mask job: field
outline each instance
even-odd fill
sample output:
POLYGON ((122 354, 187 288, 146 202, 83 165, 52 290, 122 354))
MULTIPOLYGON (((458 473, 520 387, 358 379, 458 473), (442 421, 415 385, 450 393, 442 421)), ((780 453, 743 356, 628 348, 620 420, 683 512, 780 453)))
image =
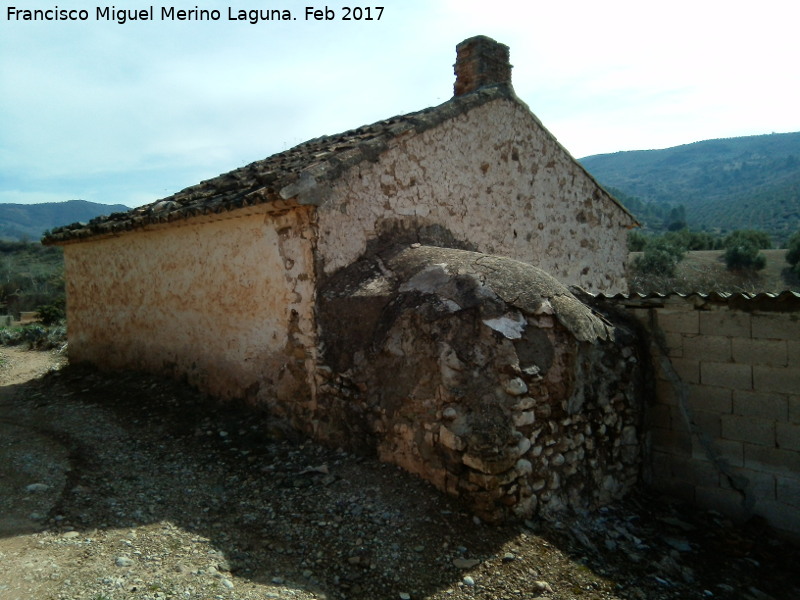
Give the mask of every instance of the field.
POLYGON ((800 291, 800 280, 791 273, 785 260, 786 249, 762 250, 767 261, 764 269, 754 273, 733 273, 727 270, 723 257, 724 251, 690 251, 678 266, 675 278, 667 278, 652 276, 640 276, 633 273, 631 268, 633 261, 640 253, 631 253, 629 257, 629 280, 632 292, 646 293, 657 292, 665 293, 673 291, 683 293, 698 292, 702 293, 721 292, 735 293, 739 292, 752 293, 772 292, 777 293, 788 290, 800 291))

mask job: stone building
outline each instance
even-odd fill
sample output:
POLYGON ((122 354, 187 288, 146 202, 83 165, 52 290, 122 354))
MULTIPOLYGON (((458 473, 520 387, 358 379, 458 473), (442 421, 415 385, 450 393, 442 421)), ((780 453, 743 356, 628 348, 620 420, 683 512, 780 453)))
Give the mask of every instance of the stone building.
MULTIPOLYGON (((312 141, 201 183, 138 209, 55 230, 43 242, 64 246, 67 284, 70 359, 109 368, 135 368, 172 374, 223 400, 241 399, 265 407, 318 438, 356 445, 352 434, 380 437, 395 425, 369 419, 365 388, 376 374, 361 367, 364 356, 391 351, 382 337, 392 330, 387 311, 410 297, 451 315, 470 309, 476 336, 496 336, 499 344, 519 339, 532 319, 557 323, 557 328, 535 343, 551 364, 561 363, 550 347, 560 335, 573 340, 558 379, 574 382, 580 346, 613 338, 612 329, 574 298, 564 285, 609 295, 625 291, 626 232, 636 223, 629 213, 593 180, 513 93, 507 47, 480 35, 457 46, 455 97, 441 105, 312 141), (503 257, 502 270, 522 274, 517 284, 534 292, 528 304, 484 286, 487 274, 449 269, 446 261, 461 261, 503 257), (427 267, 403 252, 412 247, 433 262, 427 267), (450 280, 456 293, 443 292, 450 280)), ((498 481, 471 483, 473 490, 509 483, 508 462, 526 461, 529 422, 516 437, 518 456, 504 458, 498 481)), ((424 474, 422 446, 415 445, 415 457, 395 460, 457 494, 458 483, 424 474)), ((439 418, 456 391, 441 392, 452 378, 438 374, 425 393, 436 393, 439 418)), ((574 386, 563 386, 558 398, 574 417, 580 410, 574 386)), ((521 418, 507 406, 500 413, 521 422, 534 417, 529 406, 521 418)), ((499 387, 517 385, 512 364, 499 387)), ((543 376, 531 361, 526 387, 543 376)), ((618 448, 624 427, 621 418, 610 439, 618 448)), ((432 447, 439 442, 439 425, 427 429, 432 447)), ((382 361, 386 369, 408 364, 399 352, 396 362, 382 361)), ((468 436, 463 426, 460 441, 450 441, 462 450, 468 436)), ((486 461, 466 450, 466 461, 486 461)))

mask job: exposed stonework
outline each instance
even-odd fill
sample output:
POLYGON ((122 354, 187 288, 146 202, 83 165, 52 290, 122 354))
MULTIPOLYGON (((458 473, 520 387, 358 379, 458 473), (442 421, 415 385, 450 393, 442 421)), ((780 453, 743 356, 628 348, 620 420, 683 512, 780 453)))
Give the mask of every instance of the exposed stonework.
POLYGON ((637 481, 639 461, 638 363, 623 330, 610 326, 549 275, 527 264, 472 252, 421 246, 362 260, 336 276, 323 288, 319 314, 328 365, 318 371, 321 383, 315 405, 306 417, 313 435, 347 447, 376 451, 382 460, 394 462, 428 480, 447 493, 463 497, 479 515, 488 520, 601 504, 624 493, 637 481))
POLYGON ((478 36, 467 39, 456 46, 457 58, 455 66, 456 81, 454 85, 454 96, 460 96, 475 91, 480 88, 488 85, 511 84, 511 66, 509 62, 509 48, 485 36, 478 36))
POLYGON ((352 263, 367 251, 368 245, 387 231, 405 230, 409 241, 442 244, 429 238, 427 232, 437 227, 447 229, 450 239, 446 244, 511 258, 536 265, 568 285, 576 285, 594 293, 616 293, 626 290, 625 263, 627 259, 626 236, 632 221, 533 118, 527 108, 514 98, 499 96, 494 101, 483 104, 416 135, 405 135, 392 139, 378 161, 365 161, 342 175, 328 190, 329 200, 318 208, 319 237, 318 260, 320 274, 329 275, 352 263))

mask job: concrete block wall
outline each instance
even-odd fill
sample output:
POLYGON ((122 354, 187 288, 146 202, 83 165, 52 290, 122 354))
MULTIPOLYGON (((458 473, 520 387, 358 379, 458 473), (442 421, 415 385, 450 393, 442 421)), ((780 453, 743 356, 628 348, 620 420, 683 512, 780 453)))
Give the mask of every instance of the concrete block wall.
POLYGON ((741 296, 727 298, 694 296, 628 300, 624 304, 653 335, 654 393, 647 405, 646 427, 650 458, 646 476, 654 488, 744 521, 756 514, 766 519, 770 525, 794 538, 800 538, 800 298, 785 294, 777 299, 762 295, 751 299, 741 296))

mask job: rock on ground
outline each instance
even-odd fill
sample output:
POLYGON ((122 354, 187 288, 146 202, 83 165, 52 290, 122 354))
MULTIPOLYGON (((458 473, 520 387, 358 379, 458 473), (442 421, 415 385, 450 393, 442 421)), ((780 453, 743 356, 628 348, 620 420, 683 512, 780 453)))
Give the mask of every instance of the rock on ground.
POLYGON ((4 348, 0 400, 0 598, 13 600, 232 599, 465 599, 696 599, 705 598, 779 600, 800 597, 797 549, 778 540, 759 522, 739 529, 718 515, 689 509, 643 493, 590 515, 564 515, 563 521, 514 523, 495 527, 478 522, 455 501, 396 468, 290 437, 262 414, 212 406, 202 396, 174 382, 132 373, 103 374, 75 367, 59 368, 59 356, 4 348))

